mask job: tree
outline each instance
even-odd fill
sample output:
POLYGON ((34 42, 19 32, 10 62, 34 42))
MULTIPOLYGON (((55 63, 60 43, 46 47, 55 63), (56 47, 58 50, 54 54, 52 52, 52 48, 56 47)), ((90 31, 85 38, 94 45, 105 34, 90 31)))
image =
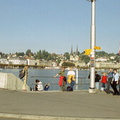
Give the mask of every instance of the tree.
POLYGON ((97 57, 108 57, 108 53, 107 53, 104 51, 99 51, 95 53, 97 57))
POLYGON ((30 57, 34 55, 30 49, 29 48, 26 52, 26 55, 30 57))
POLYGON ((35 59, 39 59, 50 60, 56 60, 57 56, 55 53, 51 54, 49 53, 45 50, 40 50, 36 53, 35 58, 35 59))
POLYGON ((57 57, 58 56, 54 53, 53 53, 51 54, 50 55, 50 59, 56 61, 57 57))
POLYGON ((7 54, 0 52, 0 57, 3 58, 7 58, 7 54))
POLYGON ((82 55, 81 58, 81 60, 85 62, 86 64, 90 61, 90 57, 86 55, 82 55))
POLYGON ((115 58, 116 62, 120 63, 120 56, 116 56, 115 58))
POLYGON ((46 60, 48 60, 49 56, 49 53, 47 51, 43 50, 42 53, 42 58, 46 60))
POLYGON ((35 57, 35 59, 41 59, 42 57, 42 53, 40 49, 36 54, 35 57))
POLYGON ((66 60, 69 60, 70 59, 70 55, 67 51, 65 54, 64 52, 64 58, 65 56, 66 60))
POLYGON ((17 52, 19 53, 16 52, 17 57, 22 56, 26 55, 23 53, 25 52, 17 52))

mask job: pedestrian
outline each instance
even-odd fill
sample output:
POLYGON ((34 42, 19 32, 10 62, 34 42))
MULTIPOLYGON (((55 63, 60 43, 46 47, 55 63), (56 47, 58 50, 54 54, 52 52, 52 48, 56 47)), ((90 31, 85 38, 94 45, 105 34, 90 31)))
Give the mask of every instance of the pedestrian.
POLYGON ((101 91, 104 91, 106 86, 107 80, 107 74, 105 73, 103 73, 101 80, 102 85, 101 86, 101 91))
POLYGON ((120 75, 119 73, 119 78, 118 82, 119 88, 119 95, 120 93, 120 75))
POLYGON ((96 70, 95 73, 95 87, 98 91, 100 87, 100 81, 101 77, 97 72, 96 70))
POLYGON ((75 73, 72 68, 70 68, 67 74, 68 82, 70 85, 70 87, 67 87, 70 89, 71 86, 71 91, 73 91, 73 88, 75 84, 75 73))
POLYGON ((26 85, 28 77, 28 65, 26 65, 23 69, 23 73, 25 74, 23 78, 23 84, 22 91, 26 91, 26 85))
POLYGON ((115 69, 113 70, 114 74, 113 72, 113 78, 111 84, 112 87, 114 92, 113 95, 119 95, 119 93, 117 89, 117 87, 119 80, 119 74, 117 73, 117 69, 115 69))
POLYGON ((110 68, 108 73, 107 76, 108 77, 107 84, 107 89, 106 90, 107 94, 110 94, 110 89, 111 83, 113 76, 113 70, 114 69, 110 68))
POLYGON ((62 69, 59 73, 54 76, 55 79, 57 76, 61 76, 59 78, 58 86, 59 85, 62 91, 66 91, 66 83, 67 83, 65 75, 65 68, 62 68, 62 69))
POLYGON ((95 87, 98 91, 99 89, 99 85, 100 87, 99 82, 100 81, 101 77, 97 72, 96 70, 95 72, 95 87))
MULTIPOLYGON (((95 73, 95 89, 98 90, 99 90, 100 84, 99 86, 99 82, 101 78, 101 77, 97 72, 96 70, 95 73)), ((88 79, 90 79, 90 73, 88 76, 88 79)))

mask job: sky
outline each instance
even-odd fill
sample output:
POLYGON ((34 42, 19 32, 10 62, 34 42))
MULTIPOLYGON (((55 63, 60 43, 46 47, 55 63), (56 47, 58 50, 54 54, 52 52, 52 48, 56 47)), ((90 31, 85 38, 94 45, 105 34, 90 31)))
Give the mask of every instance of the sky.
MULTIPOLYGON (((86 49, 90 49, 90 37, 91 15, 91 3, 86 0, 0 0, 0 52, 6 53, 25 52, 29 49, 33 52, 36 52, 40 50, 45 50, 51 53, 62 54, 66 52, 71 52, 71 46, 73 49, 73 51, 76 51, 77 47, 80 52, 82 52, 86 49)), ((96 46, 101 46, 102 50, 108 53, 118 53, 120 40, 120 0, 96 0, 96 46)))

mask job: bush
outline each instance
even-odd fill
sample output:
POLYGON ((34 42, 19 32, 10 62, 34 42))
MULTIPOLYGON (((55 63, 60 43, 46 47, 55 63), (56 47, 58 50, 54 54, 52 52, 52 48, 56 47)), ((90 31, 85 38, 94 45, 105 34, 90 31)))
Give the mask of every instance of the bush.
POLYGON ((74 67, 76 65, 73 63, 69 62, 65 62, 61 65, 64 67, 74 67))

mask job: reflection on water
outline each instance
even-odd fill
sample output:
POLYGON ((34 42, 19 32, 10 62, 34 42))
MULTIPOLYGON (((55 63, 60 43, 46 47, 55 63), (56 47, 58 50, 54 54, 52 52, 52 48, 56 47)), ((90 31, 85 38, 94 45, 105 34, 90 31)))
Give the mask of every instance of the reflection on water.
MULTIPOLYGON (((28 74, 29 72, 28 76, 28 80, 27 83, 32 89, 34 88, 35 80, 37 79, 41 81, 42 81, 43 85, 47 84, 45 83, 50 83, 51 85, 50 84, 50 89, 48 90, 60 90, 59 86, 58 85, 59 77, 55 78, 52 77, 54 76, 61 70, 54 70, 56 69, 51 70, 41 69, 29 69, 28 74)), ((78 90, 83 89, 89 89, 89 82, 90 80, 88 79, 89 71, 87 70, 79 70, 78 73, 78 85, 73 88, 75 89, 77 88, 78 90)), ((14 75, 18 77, 19 75, 19 73, 20 69, 4 69, 0 71, 1 72, 9 73, 13 73, 14 75)), ((65 73, 67 75, 68 70, 66 70, 65 73)))

